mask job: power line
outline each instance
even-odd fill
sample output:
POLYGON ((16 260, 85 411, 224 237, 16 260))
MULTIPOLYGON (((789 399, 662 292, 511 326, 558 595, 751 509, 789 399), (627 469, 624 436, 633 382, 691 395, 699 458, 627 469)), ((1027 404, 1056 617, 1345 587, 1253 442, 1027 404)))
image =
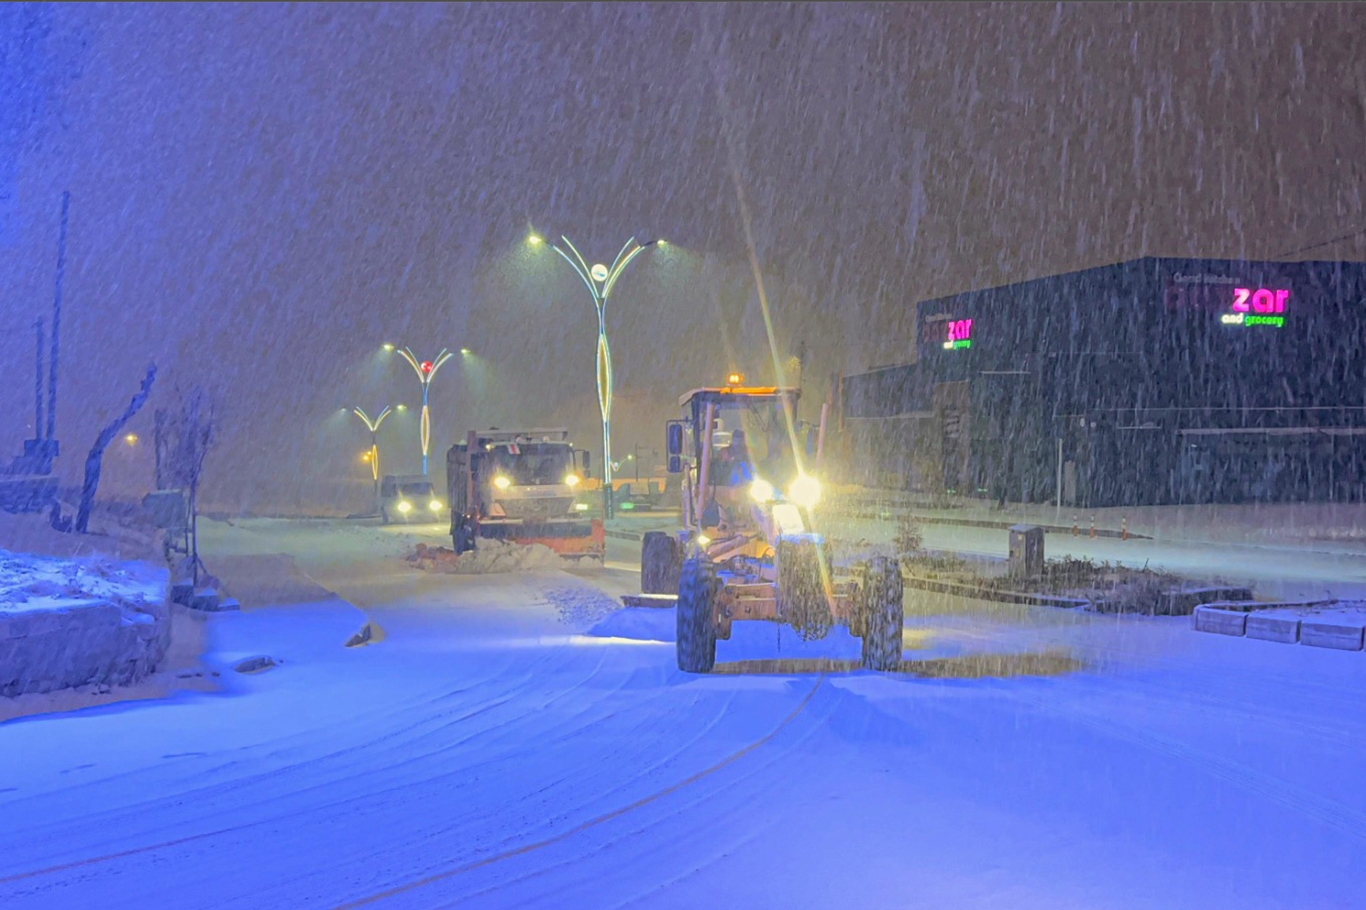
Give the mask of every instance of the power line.
POLYGON ((1359 236, 1366 233, 1366 227, 1363 227, 1349 233, 1311 245, 1276 255, 1274 259, 1280 259, 1336 243, 1359 236))

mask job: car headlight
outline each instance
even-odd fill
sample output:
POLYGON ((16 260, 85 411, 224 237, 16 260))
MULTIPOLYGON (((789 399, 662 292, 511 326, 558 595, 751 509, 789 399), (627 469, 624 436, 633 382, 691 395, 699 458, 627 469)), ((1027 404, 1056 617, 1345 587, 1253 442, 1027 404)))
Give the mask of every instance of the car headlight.
POLYGON ((581 482, 581 478, 576 474, 571 472, 565 476, 564 481, 565 484, 571 487, 577 486, 581 482))
POLYGON ((412 508, 411 503, 405 500, 399 502, 397 506, 398 510, 402 513, 408 513, 412 508))
POLYGON ((810 475, 801 474, 792 483, 788 492, 788 498, 801 507, 812 508, 820 499, 821 489, 819 481, 810 475))
POLYGON ((499 489, 507 489, 511 484, 511 479, 504 475, 499 475, 494 478, 493 484, 499 489))
POLYGON ((767 481, 761 478, 756 478, 750 486, 750 495, 757 503, 765 503, 773 501, 776 494, 773 485, 767 481))
POLYGON ((434 512, 438 512, 442 508, 442 504, 438 500, 434 499, 429 502, 429 509, 434 512))

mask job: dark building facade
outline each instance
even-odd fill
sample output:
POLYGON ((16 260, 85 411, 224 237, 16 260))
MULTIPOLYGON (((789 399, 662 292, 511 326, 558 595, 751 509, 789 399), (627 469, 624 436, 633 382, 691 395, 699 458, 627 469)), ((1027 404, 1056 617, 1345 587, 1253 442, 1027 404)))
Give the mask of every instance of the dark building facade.
POLYGON ((1366 264, 1338 262, 1264 262, 1151 257, 921 302, 917 308, 916 362, 845 377, 841 392, 841 425, 870 482, 1084 506, 1185 502, 1358 501, 1366 486, 1366 264))

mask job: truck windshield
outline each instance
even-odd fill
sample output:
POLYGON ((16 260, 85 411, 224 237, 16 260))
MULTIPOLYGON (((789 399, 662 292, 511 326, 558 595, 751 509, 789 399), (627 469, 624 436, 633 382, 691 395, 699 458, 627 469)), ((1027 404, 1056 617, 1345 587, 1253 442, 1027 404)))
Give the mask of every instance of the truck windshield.
POLYGON ((433 485, 429 482, 417 482, 415 483, 408 483, 400 485, 399 491, 402 496, 416 498, 433 497, 433 485))
POLYGON ((509 477, 515 485, 563 484, 565 476, 573 470, 572 450, 566 445, 532 444, 523 444, 519 446, 519 454, 514 454, 504 447, 495 448, 491 454, 496 472, 509 477))

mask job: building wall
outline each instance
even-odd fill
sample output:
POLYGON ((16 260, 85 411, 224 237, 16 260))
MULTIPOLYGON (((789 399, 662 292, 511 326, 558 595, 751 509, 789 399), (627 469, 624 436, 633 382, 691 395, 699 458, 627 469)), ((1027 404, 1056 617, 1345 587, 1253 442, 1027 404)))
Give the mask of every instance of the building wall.
POLYGON ((1354 263, 1279 263, 1149 258, 923 302, 918 309, 917 363, 846 378, 845 408, 870 420, 926 408, 943 422, 946 384, 966 383, 967 401, 953 417, 969 427, 966 476, 944 478, 949 486, 1015 499, 1041 501, 1057 496, 1058 444, 1077 479, 1077 504, 1095 506, 1149 502, 1351 498, 1361 496, 1366 465, 1366 411, 1366 266, 1354 263))

